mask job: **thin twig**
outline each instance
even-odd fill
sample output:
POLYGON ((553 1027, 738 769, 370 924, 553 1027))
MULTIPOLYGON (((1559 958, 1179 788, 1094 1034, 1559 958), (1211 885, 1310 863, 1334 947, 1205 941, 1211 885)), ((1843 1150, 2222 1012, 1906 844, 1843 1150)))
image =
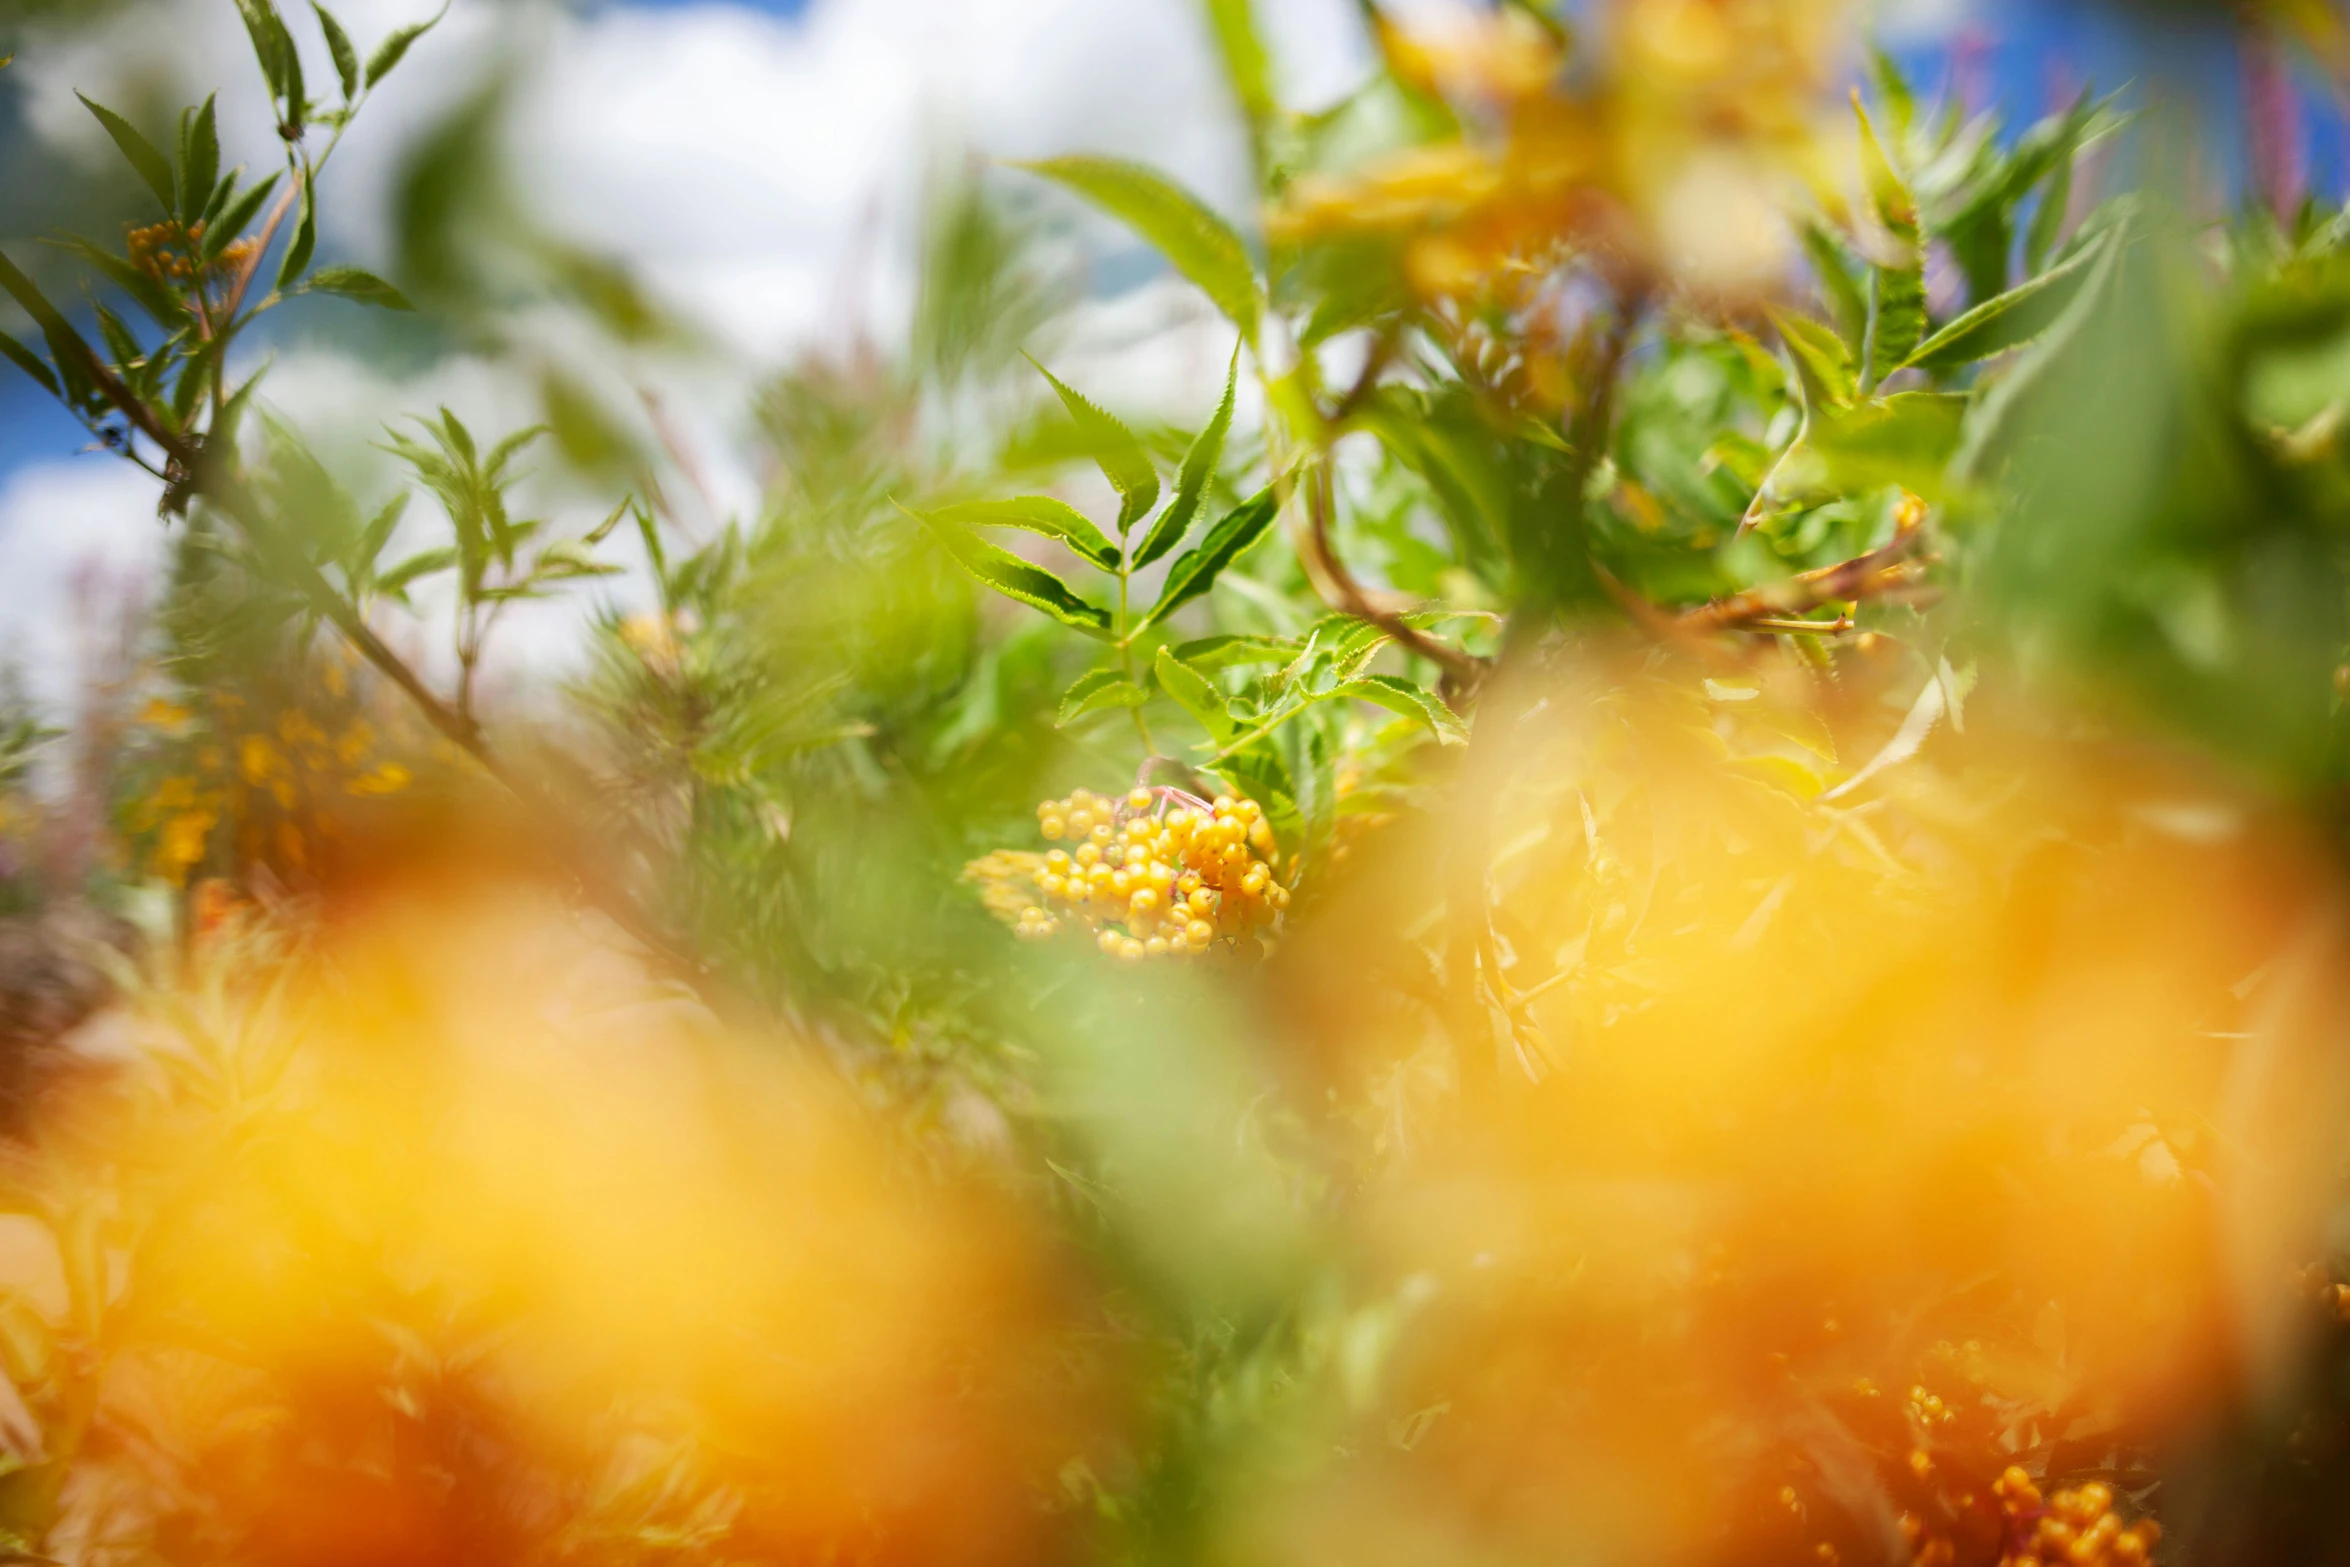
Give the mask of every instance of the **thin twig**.
POLYGON ((1333 461, 1327 450, 1305 478, 1307 527, 1301 556, 1309 579, 1330 607, 1378 627, 1401 646, 1438 664, 1445 672, 1441 694, 1456 711, 1461 709, 1483 679, 1488 667, 1483 659, 1430 637, 1412 625, 1401 615, 1378 606, 1337 556, 1331 541, 1333 461))
POLYGON ((1680 628, 1697 631, 1738 630, 1759 622, 1800 615, 1823 605, 1881 595, 1892 589, 1913 587, 1917 581, 1909 563, 1926 543, 1925 529, 1912 527, 1878 549, 1839 564, 1798 575, 1780 583, 1743 591, 1685 612, 1676 619, 1680 628))

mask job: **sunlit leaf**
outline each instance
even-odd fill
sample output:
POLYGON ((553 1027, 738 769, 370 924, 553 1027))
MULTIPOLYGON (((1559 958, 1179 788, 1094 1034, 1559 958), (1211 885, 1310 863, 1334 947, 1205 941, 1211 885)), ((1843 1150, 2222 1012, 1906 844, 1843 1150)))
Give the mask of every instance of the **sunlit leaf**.
POLYGON ((1055 575, 989 543, 965 529, 936 522, 910 510, 906 514, 922 522, 971 576, 995 591, 1047 614, 1058 622, 1091 635, 1107 636, 1113 622, 1109 611, 1080 597, 1055 575))
POLYGON ((1770 315, 1804 379, 1813 405, 1848 405, 1858 395, 1853 359, 1843 340, 1829 327, 1790 311, 1773 311, 1770 315))
POLYGON ((1202 290, 1239 327, 1245 340, 1254 343, 1263 305, 1253 265, 1241 239, 1224 220, 1189 193, 1154 171, 1133 163, 1088 156, 1070 156, 1019 165, 1065 185, 1133 229, 1202 290))
POLYGON ((1916 201, 1888 159, 1856 90, 1852 101, 1859 124, 1864 184, 1878 223, 1899 253, 1898 259, 1871 267, 1868 289, 1868 314, 1865 380, 1870 389, 1897 368, 1923 338, 1929 325, 1924 272, 1924 251, 1916 201))
POLYGON ((1469 737, 1467 725, 1433 693, 1401 677, 1385 675, 1365 675, 1349 681, 1340 688, 1337 694, 1362 700, 1422 723, 1443 745, 1466 745, 1469 737))
POLYGON ((1090 453, 1122 499, 1116 528, 1120 538, 1156 503, 1161 485, 1147 451, 1126 426, 1054 376, 1050 371, 1031 357, 1030 362, 1055 389, 1090 453))
POLYGON ((1154 668, 1159 686, 1205 728, 1212 741, 1220 747, 1236 737, 1240 731, 1230 715, 1227 699, 1211 679, 1183 663, 1170 648, 1162 646, 1157 653, 1154 668))
POLYGON ((1137 633, 1159 622, 1189 600, 1207 593, 1223 570, 1270 530, 1280 510, 1280 500, 1270 485, 1234 509, 1212 527, 1199 546, 1178 557, 1170 569, 1160 598, 1134 628, 1137 633))
POLYGON ((990 526, 1011 527, 1058 540, 1101 570, 1116 571, 1121 551, 1092 522, 1066 503, 1050 497, 1030 496, 1004 500, 959 504, 935 509, 931 515, 936 522, 961 527, 990 526))
POLYGON ((1099 670, 1086 675, 1073 684, 1063 696, 1056 718, 1058 727, 1066 727, 1088 716, 1111 709, 1138 707, 1148 701, 1147 692, 1116 670, 1099 670))
POLYGON ((1963 314, 1918 346, 1902 367, 1942 370, 1987 358, 2028 341, 2053 324, 2096 266, 2102 244, 2080 252, 2058 267, 1963 314))
POLYGON ((1180 470, 1175 498, 1154 524, 1134 554, 1133 566, 1138 570, 1165 556, 1179 543, 1195 519, 1218 464, 1234 412, 1239 351, 1236 347, 1223 396, 1210 422, 1193 443, 1180 470))

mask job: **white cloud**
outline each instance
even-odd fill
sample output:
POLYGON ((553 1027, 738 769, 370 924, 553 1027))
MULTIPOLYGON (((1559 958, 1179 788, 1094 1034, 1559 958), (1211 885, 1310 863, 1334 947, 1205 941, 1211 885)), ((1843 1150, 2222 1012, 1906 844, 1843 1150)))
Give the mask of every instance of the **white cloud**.
POLYGON ((153 479, 106 453, 20 468, 0 488, 0 653, 23 670, 36 700, 54 714, 67 711, 85 674, 104 671, 105 639, 119 631, 125 604, 152 594, 168 540, 156 513, 158 487, 153 479))
MULTIPOLYGON (((1245 152, 1196 0, 821 0, 796 22, 726 4, 574 14, 489 0, 458 0, 443 28, 419 45, 350 134, 325 185, 323 249, 380 265, 389 252, 388 204, 403 151, 501 57, 529 62, 513 124, 516 183, 546 223, 625 262, 724 347, 720 362, 643 367, 710 471, 724 506, 748 507, 756 480, 741 443, 748 392, 764 364, 902 322, 912 290, 914 224, 925 168, 949 149, 1015 159, 1083 149, 1139 158, 1165 169, 1238 218, 1247 204, 1245 152)), ((218 87, 227 160, 264 165, 275 143, 242 27, 222 0, 153 0, 92 31, 32 43, 19 62, 28 128, 95 167, 115 155, 72 91, 139 102, 138 83, 165 84, 182 101, 218 87)), ((0 496, 0 613, 48 692, 71 684, 71 563, 87 550, 121 566, 158 559, 150 482, 125 466, 94 457, 20 472, 0 496)), ((365 448, 385 417, 447 402, 488 430, 532 418, 529 372, 461 358, 389 379, 331 349, 293 347, 272 372, 265 396, 322 443, 330 463, 369 491, 390 478, 365 448)), ((1112 403, 1196 420, 1220 386, 1230 333, 1188 288, 1171 279, 1097 304, 1057 349, 1066 367, 1112 403)), ((1368 60, 1352 0, 1258 0, 1291 102, 1326 104, 1360 78, 1368 60)), ((365 50, 391 28, 430 13, 426 0, 343 0, 335 7, 365 50)), ((515 640, 525 661, 552 656, 553 631, 533 626, 515 640)), ((532 327, 555 352, 578 348, 556 326, 532 327)), ((307 62, 314 83, 332 80, 320 49, 307 62)))

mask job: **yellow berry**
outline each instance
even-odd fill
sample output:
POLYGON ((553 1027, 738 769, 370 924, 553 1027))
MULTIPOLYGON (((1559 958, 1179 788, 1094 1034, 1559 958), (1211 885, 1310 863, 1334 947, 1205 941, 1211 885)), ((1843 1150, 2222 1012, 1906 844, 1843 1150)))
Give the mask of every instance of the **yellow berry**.
POLYGON ((1197 872, 1186 870, 1179 875, 1175 884, 1178 891, 1186 896, 1200 889, 1203 881, 1197 872))
POLYGON ((1169 833, 1180 838, 1187 838, 1197 824, 1194 815, 1188 808, 1179 807, 1168 813, 1163 824, 1169 833))
POLYGON ((1122 961, 1131 962, 1140 961, 1146 954, 1146 950, 1142 942, 1126 937, 1121 943, 1118 954, 1122 961))
POLYGON ((1112 844, 1116 836, 1114 828, 1108 824, 1097 822, 1091 826, 1088 835, 1092 842, 1105 848, 1112 844))
POLYGON ((1141 845, 1136 844, 1128 846, 1123 853, 1123 861, 1129 868, 1138 868, 1147 864, 1151 858, 1148 849, 1141 845))
POLYGON ((1041 878, 1039 884, 1040 890, 1046 898, 1056 900, 1063 898, 1067 895, 1067 883, 1063 878, 1055 875, 1048 874, 1041 878))
POLYGON ((1144 886, 1133 891, 1130 901, 1130 906, 1137 914, 1146 914, 1155 911, 1160 905, 1160 894, 1150 886, 1144 886))
POLYGON ((1184 935, 1187 944, 1196 949, 1206 948, 1215 938, 1215 927, 1205 920, 1194 919, 1185 926, 1184 935))
POLYGON ((1187 896, 1187 901, 1192 910, 1200 914, 1207 914, 1216 907, 1216 895, 1206 887, 1196 887, 1187 896))
POLYGON ((1219 850, 1219 857, 1225 865, 1237 867, 1247 862, 1249 857, 1245 848, 1237 842, 1228 842, 1219 850))
POLYGON ((1219 816, 1229 815, 1235 807, 1236 802, 1233 797, 1226 795, 1217 795, 1212 802, 1212 810, 1219 816))
POLYGON ((1242 879, 1241 885, 1243 891, 1252 896, 1260 895, 1265 891, 1271 879, 1261 865, 1249 870, 1242 879))
POLYGON ((1121 868, 1112 873, 1108 878, 1108 884, 1119 897, 1126 897, 1133 889, 1133 876, 1128 870, 1121 868))
POLYGON ((1071 856, 1065 851, 1056 849, 1047 853, 1045 860, 1047 867, 1055 873, 1065 875, 1071 862, 1071 856))
POLYGON ((1129 792, 1127 799, 1128 806, 1135 811, 1147 810, 1153 803, 1153 793, 1149 788, 1138 786, 1129 792))
POLYGON ((1080 844, 1074 855, 1074 862, 1081 867, 1089 867, 1098 862, 1102 856, 1098 846, 1090 842, 1080 844))
POLYGON ((1152 936, 1145 944, 1145 952, 1151 956, 1165 956, 1170 950, 1170 945, 1164 937, 1152 936))
POLYGON ((1122 937, 1114 930, 1105 929, 1097 936, 1097 945, 1105 954, 1114 955, 1118 954, 1122 943, 1122 937))
POLYGON ((1059 841, 1067 835, 1068 827, 1066 819, 1057 815, 1043 817, 1040 823, 1040 832, 1047 841, 1059 841))
POLYGON ((1235 802, 1233 813, 1242 823, 1249 824, 1258 821, 1262 814, 1261 807, 1252 799, 1242 798, 1235 802))

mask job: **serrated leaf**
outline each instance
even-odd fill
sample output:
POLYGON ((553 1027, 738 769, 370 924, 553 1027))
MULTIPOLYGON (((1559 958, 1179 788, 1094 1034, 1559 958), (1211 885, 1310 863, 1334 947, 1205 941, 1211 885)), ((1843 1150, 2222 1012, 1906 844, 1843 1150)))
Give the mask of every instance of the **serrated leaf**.
POLYGON ((1117 570, 1121 551, 1092 522, 1066 503, 1050 497, 1029 496, 997 501, 958 504, 933 510, 932 517, 941 522, 962 527, 993 526, 1016 528, 1062 542, 1087 561, 1105 571, 1117 570))
POLYGON ((1914 125, 1917 105, 1914 91, 1895 60, 1883 48, 1872 42, 1868 48, 1871 76, 1879 98, 1885 104, 1895 136, 1906 138, 1914 125))
POLYGON ((1270 485, 1234 509, 1212 527, 1199 546, 1179 557, 1170 569, 1159 600, 1134 628, 1135 634, 1159 622, 1189 600, 1207 593, 1223 570, 1270 529, 1279 512, 1281 502, 1270 485))
POLYGON ((220 150, 216 123, 216 100, 215 96, 207 99, 189 123, 182 138, 179 212, 183 223, 191 226, 202 217, 218 179, 220 150))
POLYGON ((311 259, 316 243, 315 201, 313 179, 306 168, 303 175, 300 218, 295 235, 282 260, 276 287, 283 291, 301 278, 311 259))
POLYGON ((1154 669, 1160 687, 1204 727, 1213 742, 1220 748, 1240 734, 1240 727, 1232 720, 1225 696, 1210 678, 1182 662, 1171 648, 1162 646, 1157 653, 1154 669))
POLYGON ((1240 236, 1217 214, 1165 176, 1138 164, 1090 156, 1070 156, 1018 165, 1062 184, 1134 230, 1203 291, 1239 327, 1246 342, 1255 343, 1263 304, 1252 263, 1240 236))
POLYGON ((1031 357, 1030 362, 1054 388, 1092 456, 1122 500, 1116 528, 1121 541, 1130 529, 1156 502, 1160 487, 1156 471, 1144 446, 1123 424, 1064 383, 1031 357))
POLYGON ((1849 495, 1895 482, 1932 501, 1946 490, 1945 472, 1959 445, 1968 399, 1962 396, 1913 391, 1866 401, 1854 409, 1830 412, 1814 419, 1805 439, 1810 451, 1824 464, 1827 481, 1837 491, 1849 495))
POLYGON ((459 553, 453 546, 440 546, 420 552, 399 562, 376 578, 375 585, 378 591, 386 595, 404 600, 408 587, 424 577, 454 568, 459 562, 459 553))
POLYGON ((170 160, 122 116, 77 92, 76 96, 101 123, 127 160, 164 207, 167 214, 175 211, 175 180, 170 160))
POLYGON ((60 395, 60 387, 55 375, 47 363, 11 335, 0 331, 0 353, 31 377, 53 396, 60 395))
POLYGON ((2064 225, 2069 215, 2075 160, 2069 154, 2057 164, 2044 189, 2026 236, 2025 265, 2031 273, 2038 274, 2045 268, 2061 239, 2064 225))
POLYGON ((1853 360, 1842 338, 1828 326, 1792 312, 1773 310, 1769 314, 1802 375, 1811 405, 1850 405, 1858 394, 1853 360))
POLYGON ((249 227, 273 191, 279 175, 274 172, 252 189, 237 196, 207 227, 204 243, 204 253, 207 259, 215 259, 249 227))
POLYGON ((925 525, 963 569, 987 587, 1050 616, 1061 623, 1091 635, 1108 636, 1112 624, 1110 612, 1081 598, 1054 574, 993 545, 966 530, 936 522, 901 506, 901 510, 925 525))
POLYGON ((1065 728, 1084 718, 1109 709, 1139 707, 1147 701, 1147 692, 1116 670, 1100 670, 1086 675, 1073 684, 1064 695, 1056 719, 1056 726, 1065 728))
POLYGON ((1425 724, 1443 746, 1465 745, 1470 737, 1466 723, 1433 693, 1399 676, 1369 675, 1350 680, 1336 694, 1365 701, 1425 724))
POLYGON ((1807 222, 1801 228, 1802 243, 1838 331, 1848 348, 1847 360, 1866 341, 1867 309, 1865 290, 1852 271, 1853 263, 1842 241, 1819 223, 1807 222))
POLYGON ((2103 243, 2085 249, 2056 268, 1963 314, 1922 343, 1905 362, 1903 368, 1942 370, 1977 361, 2019 346, 2052 325, 2090 274, 2103 248, 2103 243))
POLYGON ((387 36, 368 60, 365 73, 365 85, 372 91, 404 58, 415 43, 433 29, 446 14, 448 7, 444 5, 443 10, 427 21, 400 29, 387 36))
POLYGON ((312 7, 318 19, 336 69, 344 100, 347 105, 357 94, 361 86, 360 63, 348 34, 334 16, 317 0, 312 0, 312 7))
POLYGON ((1176 496, 1151 529, 1132 559, 1135 569, 1146 567, 1169 553, 1180 542, 1197 515, 1219 461, 1234 413, 1239 348, 1236 344, 1223 396, 1210 422, 1191 445, 1180 471, 1176 496))
POLYGON ((1299 648, 1295 641, 1270 637, 1235 634, 1219 634, 1179 644, 1175 649, 1177 656, 1193 668, 1208 671, 1258 664, 1285 664, 1298 654, 1299 648))
POLYGON ((412 498, 410 492, 402 490, 363 526, 354 544, 351 559, 355 575, 364 579, 396 530, 412 498))
POLYGON ((361 268, 346 265, 323 267, 312 274, 302 286, 304 292, 320 292, 331 293, 379 308, 397 311, 411 311, 415 308, 397 288, 361 268))
POLYGON ((1915 199, 1888 159, 1856 89, 1852 100, 1859 127, 1864 185, 1878 222, 1901 255, 1896 264, 1872 266, 1869 277, 1866 347, 1863 356, 1863 391, 1871 390, 1902 363, 1925 335, 1929 324, 1920 222, 1915 199))
POLYGON ((136 301, 158 324, 168 329, 176 328, 191 319, 186 307, 168 288, 127 261, 78 236, 69 236, 55 243, 72 251, 98 270, 136 301))
POLYGON ((284 67, 281 57, 283 42, 287 36, 270 0, 236 0, 237 8, 246 28, 258 63, 273 97, 284 96, 284 67))

